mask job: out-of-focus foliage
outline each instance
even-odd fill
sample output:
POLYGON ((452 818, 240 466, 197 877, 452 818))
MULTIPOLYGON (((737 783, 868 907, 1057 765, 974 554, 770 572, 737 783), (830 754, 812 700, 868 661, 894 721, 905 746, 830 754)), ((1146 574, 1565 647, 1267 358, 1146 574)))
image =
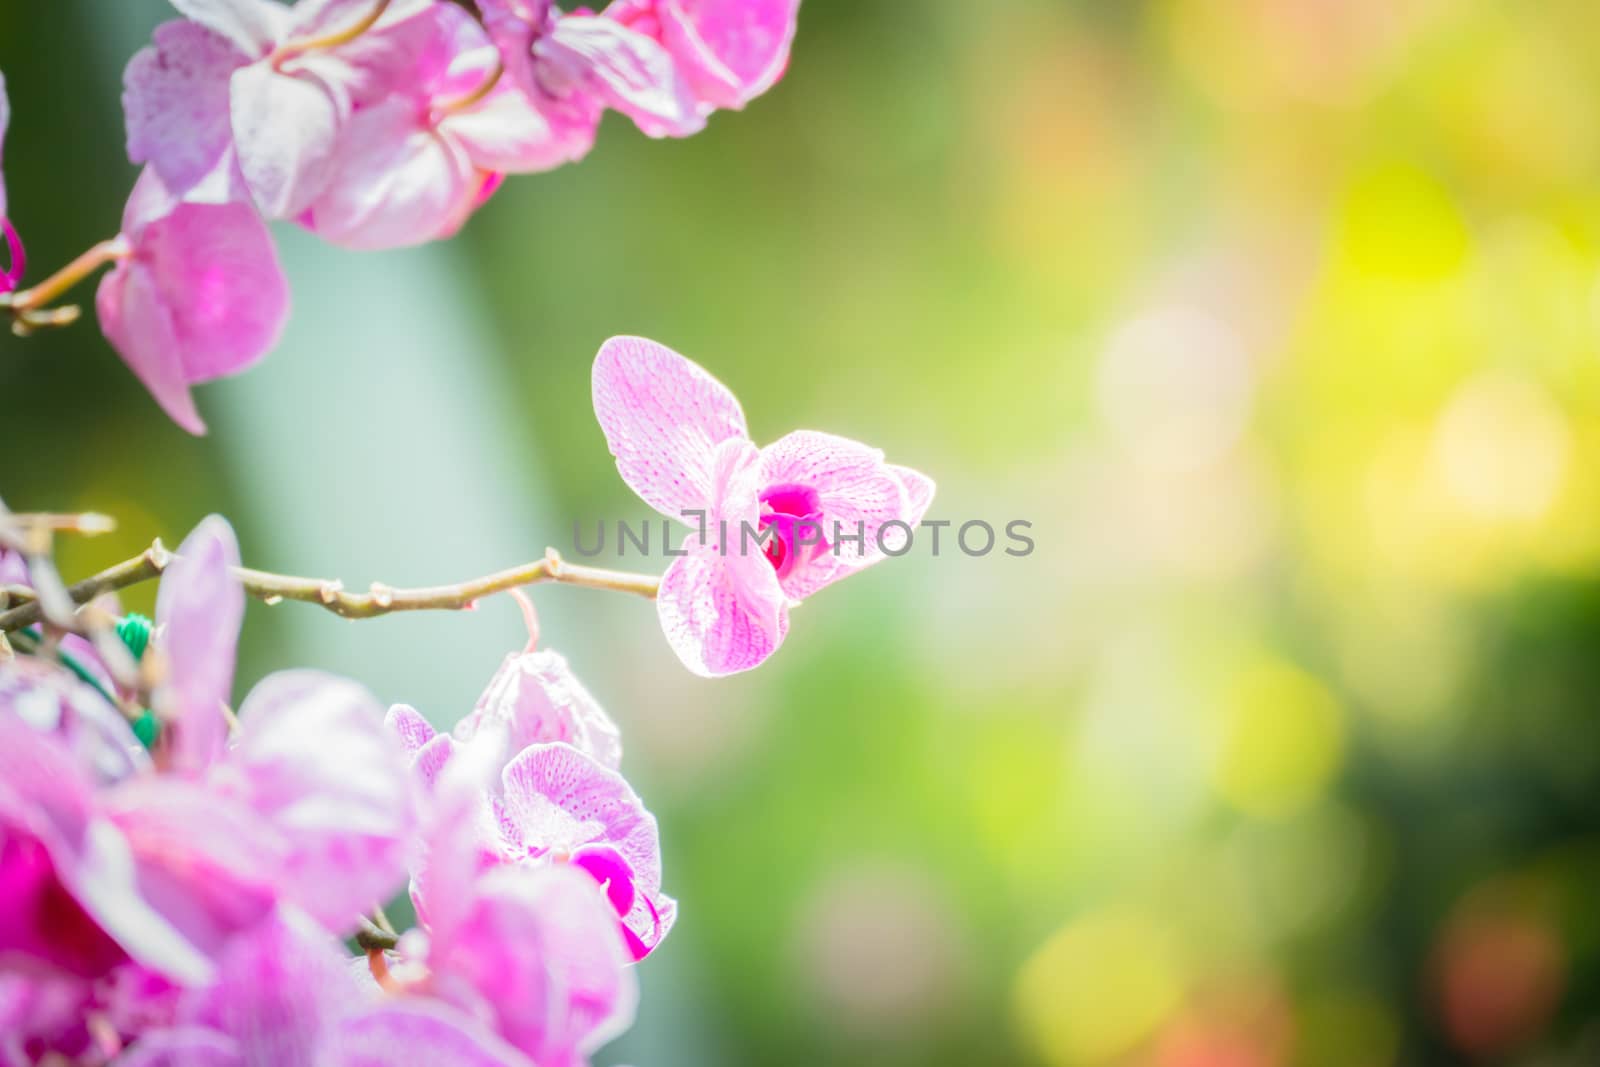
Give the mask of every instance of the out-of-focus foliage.
MULTIPOLYGON (((1033 523, 1031 557, 919 551, 815 599, 782 653, 754 676, 712 684, 685 677, 635 604, 594 617, 562 601, 586 648, 577 664, 622 723, 662 833, 681 923, 644 975, 647 1017, 620 1053, 639 1063, 1235 1067, 1600 1062, 1600 63, 1600 8, 1588 0, 1077 0, 806 0, 792 71, 775 92, 688 142, 650 143, 614 123, 584 165, 507 186, 447 254, 499 347, 492 374, 518 412, 529 479, 549 489, 527 550, 569 543, 572 520, 640 515, 612 468, 587 403, 589 358, 606 335, 643 332, 716 371, 742 397, 758 441, 804 424, 869 440, 940 480, 935 518, 1033 523)), ((118 539, 74 547, 68 566, 86 570, 211 511, 256 500, 245 547, 272 553, 272 502, 288 494, 241 457, 168 426, 89 329, 0 348, 9 504, 117 512, 118 539)), ((38 263, 56 262, 110 228, 131 173, 119 156, 113 70, 85 70, 96 5, 82 1, 0 11, 0 57, 16 110, 7 159, 13 209, 38 263)), ((378 633, 364 675, 385 697, 384 661, 418 656, 399 620, 378 633)), ((486 646, 481 663, 440 663, 465 708, 503 648, 486 646)), ((259 665, 286 627, 324 624, 253 611, 259 665)), ((453 545, 415 544, 419 579, 447 578, 453 545)), ((418 404, 373 421, 374 441, 429 417, 418 404)), ((405 537, 346 522, 329 540, 405 537)), ((275 361, 340 359, 303 342, 275 361)), ((310 398, 282 427, 339 402, 344 397, 310 398)))

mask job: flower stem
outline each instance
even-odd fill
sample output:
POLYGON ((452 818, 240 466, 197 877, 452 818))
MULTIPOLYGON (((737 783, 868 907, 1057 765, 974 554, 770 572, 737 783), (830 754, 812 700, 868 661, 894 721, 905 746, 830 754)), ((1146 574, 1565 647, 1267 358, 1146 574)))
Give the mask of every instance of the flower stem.
MULTIPOLYGON (((629 593, 653 600, 660 582, 658 576, 616 571, 568 563, 552 548, 543 558, 495 573, 452 584, 412 588, 395 588, 375 581, 365 593, 346 592, 340 581, 282 575, 242 567, 233 569, 248 594, 269 604, 293 600, 317 605, 344 618, 361 619, 405 611, 471 609, 484 597, 524 586, 549 582, 629 593)), ((66 592, 75 603, 84 603, 103 593, 159 577, 174 557, 157 539, 148 550, 67 588, 66 592)), ((0 613, 0 632, 12 632, 38 620, 41 608, 38 602, 29 602, 0 613)))
POLYGON ((35 286, 17 292, 0 302, 9 308, 14 320, 14 330, 22 335, 39 326, 64 325, 76 319, 76 308, 49 309, 44 306, 57 299, 106 264, 127 257, 131 252, 131 247, 125 237, 119 236, 97 243, 35 286))
POLYGON ((345 29, 334 31, 320 37, 287 41, 274 51, 271 60, 274 66, 310 51, 323 50, 340 46, 356 39, 372 28, 382 17, 390 5, 391 0, 378 0, 363 18, 345 29))

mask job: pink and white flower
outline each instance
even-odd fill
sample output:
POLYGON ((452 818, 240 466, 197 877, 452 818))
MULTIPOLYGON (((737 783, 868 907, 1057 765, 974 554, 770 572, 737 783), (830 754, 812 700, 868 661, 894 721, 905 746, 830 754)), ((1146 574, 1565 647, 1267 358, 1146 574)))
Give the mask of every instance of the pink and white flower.
POLYGON ((796 29, 800 0, 615 0, 605 11, 606 16, 659 42, 675 61, 694 94, 702 114, 715 109, 738 109, 773 86, 784 74, 796 29))
POLYGON ((879 561, 901 545, 931 503, 935 483, 920 472, 884 462, 882 452, 846 438, 813 431, 796 431, 761 449, 749 439, 742 410, 731 392, 702 368, 664 346, 642 338, 618 337, 604 343, 593 365, 594 409, 623 480, 646 502, 666 516, 699 527, 682 544, 683 555, 666 570, 657 596, 658 614, 669 643, 690 671, 708 677, 752 669, 773 653, 787 635, 789 607, 830 584, 879 561))

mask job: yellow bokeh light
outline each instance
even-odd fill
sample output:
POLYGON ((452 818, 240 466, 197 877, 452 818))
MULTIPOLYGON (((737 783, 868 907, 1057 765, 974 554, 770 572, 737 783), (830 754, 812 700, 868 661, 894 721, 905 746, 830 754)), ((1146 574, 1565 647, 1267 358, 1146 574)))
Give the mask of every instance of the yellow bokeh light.
POLYGON ((1022 968, 1015 993, 1020 1024, 1048 1063, 1065 1067, 1103 1063, 1128 1053, 1152 1034, 1179 1003, 1184 991, 1177 951, 1169 934, 1147 917, 1129 912, 1104 912, 1079 918, 1050 938, 1022 968))
POLYGON ((1344 728, 1340 707, 1320 682, 1302 671, 1275 660, 1265 659, 1245 667, 1229 681, 1223 701, 1223 740, 1214 769, 1215 786, 1225 799, 1242 812, 1272 819, 1293 813, 1322 792, 1340 765, 1344 746, 1344 728))

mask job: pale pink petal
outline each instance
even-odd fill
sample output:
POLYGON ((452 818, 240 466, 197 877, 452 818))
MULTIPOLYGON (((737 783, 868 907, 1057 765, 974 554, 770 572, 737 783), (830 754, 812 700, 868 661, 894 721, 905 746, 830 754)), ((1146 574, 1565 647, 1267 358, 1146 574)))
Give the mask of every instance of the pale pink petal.
POLYGON ((409 705, 398 704, 391 707, 385 717, 385 728, 400 740, 402 747, 407 754, 414 758, 420 749, 437 736, 437 730, 421 713, 409 705))
POLYGON ((193 1013, 193 1021, 236 1039, 251 1066, 319 1064, 318 1051, 334 1039, 341 1021, 359 1012, 369 999, 347 964, 344 950, 321 929, 291 909, 280 909, 267 915, 246 935, 234 938, 217 957, 218 980, 204 994, 193 1013))
POLYGON ((220 796, 201 783, 168 776, 149 776, 117 786, 104 800, 107 817, 128 841, 137 871, 138 895, 175 927, 187 942, 211 955, 235 935, 254 925, 276 900, 287 842, 247 806, 237 799, 220 796))
POLYGON ((921 521, 931 503, 936 491, 936 485, 933 479, 911 468, 890 464, 886 466, 890 472, 899 478, 906 491, 907 501, 907 513, 905 520, 914 526, 921 521))
POLYGON ((384 900, 404 882, 409 843, 416 827, 415 801, 403 752, 397 740, 383 728, 383 710, 370 693, 355 683, 316 671, 298 670, 271 674, 254 688, 240 710, 239 740, 222 769, 222 785, 237 792, 290 842, 281 883, 284 895, 336 933, 351 930, 359 913, 384 900))
POLYGON ((472 108, 449 115, 440 125, 440 130, 459 144, 475 165, 483 169, 513 173, 540 173, 583 158, 593 147, 602 109, 566 106, 541 100, 542 107, 511 84, 502 84, 472 108))
POLYGON ((303 218, 306 227, 332 243, 357 250, 378 250, 417 245, 434 239, 452 225, 464 205, 474 201, 478 188, 476 169, 463 152, 449 139, 424 124, 414 102, 397 97, 355 114, 344 126, 331 180, 303 218))
POLYGON ((430 1067, 533 1067, 532 1061, 494 1034, 491 1028, 442 1003, 414 997, 389 998, 375 1007, 342 1022, 321 1051, 320 1067, 393 1067, 397 1064, 413 1063, 430 1067))
POLYGON ((760 555, 746 556, 735 550, 726 555, 719 554, 715 541, 703 546, 693 533, 681 545, 686 554, 674 561, 664 575, 657 596, 658 615, 668 642, 685 666, 696 674, 707 677, 721 676, 755 668, 773 653, 787 635, 788 619, 782 589, 773 570, 760 555), (746 605, 753 600, 763 606, 756 611, 746 605), (764 605, 778 605, 769 613, 764 605))
POLYGON ((638 991, 613 914, 592 878, 575 868, 558 866, 538 868, 500 867, 489 872, 476 882, 468 913, 447 939, 437 937, 429 961, 442 995, 470 1010, 490 1010, 501 1035, 544 1067, 574 1067, 631 1023, 638 991))
POLYGON ((222 753, 229 732, 225 709, 232 706, 231 694, 238 638, 246 604, 243 586, 232 570, 241 563, 235 535, 226 520, 214 514, 201 522, 183 542, 159 585, 156 609, 157 641, 168 663, 168 687, 176 714, 170 725, 173 766, 181 770, 198 771, 208 767, 222 753))
POLYGON ((568 856, 584 846, 599 843, 611 847, 631 867, 637 885, 652 896, 661 887, 661 855, 656 821, 620 774, 604 767, 565 743, 531 745, 508 764, 503 773, 504 816, 508 827, 530 854, 568 856))
POLYGON ((619 729, 573 673, 563 656, 549 650, 508 654, 478 700, 472 712, 455 727, 455 736, 462 741, 471 741, 485 734, 500 747, 501 765, 532 743, 565 742, 613 770, 620 765, 622 750, 619 729))
MULTIPOLYGON (((365 21, 374 9, 375 0, 298 0, 289 11, 288 23, 284 35, 293 39, 315 39, 347 30, 365 21)), ((381 20, 365 34, 381 34, 398 23, 409 20, 438 6, 430 0, 394 0, 385 8, 381 20)))
POLYGON ((204 1027, 177 1027, 145 1033, 139 1036, 131 1047, 114 1061, 116 1067, 254 1067, 245 1057, 237 1041, 212 1029, 204 1027))
POLYGON ((136 164, 149 163, 168 186, 181 194, 202 182, 216 167, 233 143, 229 112, 230 80, 234 71, 251 61, 230 39, 194 21, 173 21, 156 27, 151 45, 136 53, 125 70, 123 99, 129 158, 136 164))
POLYGON ((657 0, 655 11, 660 23, 661 39, 700 98, 716 108, 739 108, 771 87, 784 73, 795 31, 800 0, 657 0))
POLYGON ((686 510, 711 508, 714 450, 725 440, 748 437, 742 410, 731 392, 702 368, 663 345, 638 337, 614 337, 601 346, 592 371, 593 405, 623 480, 650 505, 671 518, 693 524, 695 519, 684 514, 686 510))
POLYGON ((541 76, 554 78, 562 84, 583 85, 599 95, 606 104, 632 118, 642 131, 651 136, 687 136, 704 128, 704 119, 670 54, 657 42, 606 17, 574 14, 558 16, 551 31, 533 45, 541 76))
POLYGON ((185 16, 225 37, 252 58, 262 55, 272 46, 286 24, 286 10, 279 4, 266 0, 171 0, 172 6, 185 16))
POLYGON ((288 74, 277 72, 269 63, 258 63, 237 70, 231 80, 231 125, 240 167, 262 213, 271 218, 294 218, 306 210, 324 190, 334 173, 338 137, 343 118, 341 102, 327 85, 310 73, 288 74))
POLYGON ((200 436, 207 430, 196 409, 182 365, 177 333, 159 285, 145 265, 135 262, 122 263, 102 277, 96 296, 97 318, 104 335, 170 418, 186 431, 200 436))

